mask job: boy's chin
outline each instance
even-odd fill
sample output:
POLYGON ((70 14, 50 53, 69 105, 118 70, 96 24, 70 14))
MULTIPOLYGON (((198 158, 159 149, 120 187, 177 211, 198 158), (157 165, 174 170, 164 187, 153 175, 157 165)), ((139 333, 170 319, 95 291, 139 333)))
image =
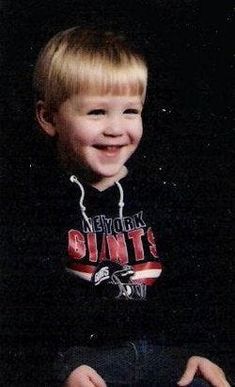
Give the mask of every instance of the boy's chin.
POLYGON ((77 170, 77 176, 78 176, 83 180, 87 182, 87 183, 100 190, 104 190, 109 187, 113 185, 117 181, 118 181, 127 175, 128 171, 126 167, 122 165, 122 168, 114 173, 100 174, 96 173, 96 172, 85 169, 85 168, 81 169, 81 168, 77 170))
POLYGON ((62 164, 63 166, 69 174, 75 174, 79 178, 84 181, 94 186, 103 185, 111 185, 120 179, 127 175, 127 169, 125 165, 122 165, 120 169, 116 169, 104 171, 93 170, 88 167, 77 162, 73 160, 65 159, 61 159, 62 164))

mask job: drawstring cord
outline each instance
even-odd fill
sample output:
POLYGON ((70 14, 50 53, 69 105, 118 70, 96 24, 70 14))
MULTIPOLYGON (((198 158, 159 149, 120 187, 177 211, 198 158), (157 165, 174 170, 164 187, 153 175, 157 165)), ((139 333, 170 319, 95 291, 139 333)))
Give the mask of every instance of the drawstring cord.
MULTIPOLYGON (((85 193, 83 185, 80 182, 75 175, 70 176, 70 180, 72 183, 76 183, 79 187, 81 192, 79 203, 82 215, 87 224, 89 228, 90 232, 93 232, 93 228, 91 223, 87 215, 86 214, 86 208, 84 205, 84 201, 85 193)), ((119 190, 120 197, 118 205, 119 207, 119 216, 121 220, 123 219, 123 215, 124 199, 124 194, 123 189, 120 183, 119 182, 115 182, 119 190)))
POLYGON ((89 219, 86 214, 86 208, 83 203, 85 195, 85 192, 83 186, 74 174, 70 177, 70 181, 73 183, 76 183, 79 187, 81 191, 81 195, 79 203, 82 214, 83 217, 87 224, 89 228, 90 232, 93 232, 93 228, 91 222, 90 223, 89 219))
POLYGON ((119 204, 118 202, 119 210, 119 216, 121 220, 123 219, 123 215, 124 199, 123 201, 124 197, 123 189, 120 183, 119 182, 115 182, 119 190, 120 195, 119 204))

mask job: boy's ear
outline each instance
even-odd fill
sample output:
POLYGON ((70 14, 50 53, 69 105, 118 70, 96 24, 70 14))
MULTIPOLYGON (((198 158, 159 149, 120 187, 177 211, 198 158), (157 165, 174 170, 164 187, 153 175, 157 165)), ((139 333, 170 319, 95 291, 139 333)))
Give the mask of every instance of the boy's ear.
POLYGON ((56 130, 55 126, 53 122, 53 118, 49 111, 44 102, 40 100, 36 104, 36 118, 38 122, 41 127, 48 135, 52 137, 55 136, 56 132, 56 130))

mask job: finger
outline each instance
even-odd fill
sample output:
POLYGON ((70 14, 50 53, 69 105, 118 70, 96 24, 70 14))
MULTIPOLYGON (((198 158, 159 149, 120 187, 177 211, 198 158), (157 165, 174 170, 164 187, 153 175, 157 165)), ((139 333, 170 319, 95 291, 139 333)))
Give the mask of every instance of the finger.
POLYGON ((212 385, 214 387, 231 387, 231 386, 226 379, 226 377, 222 375, 220 376, 221 375, 216 375, 216 377, 214 377, 209 380, 206 378, 212 385))
POLYGON ((197 367, 198 367, 196 359, 193 357, 191 358, 190 358, 186 365, 186 367, 185 371, 180 379, 177 383, 180 386, 185 386, 191 383, 197 371, 197 367))
POLYGON ((97 387, 107 387, 106 383, 105 382, 101 377, 102 376, 97 375, 94 379, 93 377, 91 378, 92 386, 97 387))
POLYGON ((223 381, 222 379, 220 384, 216 384, 218 385, 215 387, 231 387, 231 386, 227 380, 223 379, 223 381))
POLYGON ((100 375, 92 368, 86 365, 81 365, 83 366, 80 366, 72 372, 66 381, 66 382, 63 387, 107 387, 106 384, 100 375))
POLYGON ((105 382, 101 376, 94 370, 92 368, 92 372, 90 372, 89 378, 92 383, 93 383, 94 387, 107 387, 106 383, 105 382))
POLYGON ((223 371, 219 366, 207 359, 198 357, 198 370, 201 376, 206 380, 214 387, 228 387, 230 386, 223 371))
POLYGON ((222 369, 215 364, 213 363, 209 360, 205 358, 196 356, 192 356, 194 357, 190 358, 187 364, 185 373, 184 374, 180 380, 178 384, 182 386, 189 384, 192 380, 187 379, 187 375, 188 376, 190 377, 189 373, 187 374, 188 369, 190 373, 190 368, 193 369, 193 364, 195 367, 194 376, 198 371, 203 378, 203 379, 207 381, 214 387, 230 387, 229 383, 228 382, 222 369), (184 379, 185 374, 186 374, 186 378, 184 379))
POLYGON ((80 373, 79 378, 68 379, 63 385, 63 387, 94 387, 94 385, 87 375, 81 374, 80 373))

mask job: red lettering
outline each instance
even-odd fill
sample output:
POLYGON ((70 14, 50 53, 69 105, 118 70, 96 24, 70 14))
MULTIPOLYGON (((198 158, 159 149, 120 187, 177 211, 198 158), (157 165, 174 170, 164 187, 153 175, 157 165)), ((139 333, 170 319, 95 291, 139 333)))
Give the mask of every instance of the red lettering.
POLYGON ((86 250, 85 241, 84 237, 82 233, 76 230, 70 230, 68 234, 68 239, 69 237, 68 244, 68 254, 73 258, 78 259, 82 259, 86 254, 86 250))
POLYGON ((116 237, 113 235, 107 235, 106 238, 109 251, 110 259, 110 260, 119 262, 123 265, 128 263, 128 255, 124 234, 122 233, 116 235, 116 237))
POLYGON ((136 261, 143 260, 144 260, 144 250, 143 246, 142 237, 144 235, 144 231, 141 227, 141 229, 133 230, 128 232, 128 238, 133 240, 132 241, 133 245, 135 254, 136 261))
POLYGON ((152 256, 156 258, 158 257, 157 246, 156 248, 155 238, 151 227, 149 227, 147 231, 147 239, 150 245, 149 244, 149 249, 152 256))
MULTIPOLYGON (((97 237, 96 233, 91 232, 84 235, 79 231, 75 230, 70 230, 68 234, 68 253, 71 258, 80 260, 88 255, 89 261, 92 262, 102 261, 108 259, 119 262, 123 265, 128 264, 129 260, 127 247, 124 233, 120 233, 116 235, 109 235, 103 234, 101 248, 98 252, 97 237)), ((145 235, 144 230, 141 228, 135 230, 131 230, 127 233, 128 237, 132 242, 134 251, 134 256, 136 261, 144 260, 144 249, 142 237, 145 235)), ((149 245, 149 251, 153 257, 157 258, 158 254, 154 235, 151 228, 148 228, 146 235, 149 245)))
POLYGON ((106 254, 106 236, 104 233, 102 239, 102 243, 101 250, 99 256, 99 262, 103 261, 103 260, 107 259, 106 254))
POLYGON ((94 233, 88 233, 87 236, 87 245, 89 252, 89 260, 92 262, 97 262, 98 256, 97 245, 96 234, 94 233))

